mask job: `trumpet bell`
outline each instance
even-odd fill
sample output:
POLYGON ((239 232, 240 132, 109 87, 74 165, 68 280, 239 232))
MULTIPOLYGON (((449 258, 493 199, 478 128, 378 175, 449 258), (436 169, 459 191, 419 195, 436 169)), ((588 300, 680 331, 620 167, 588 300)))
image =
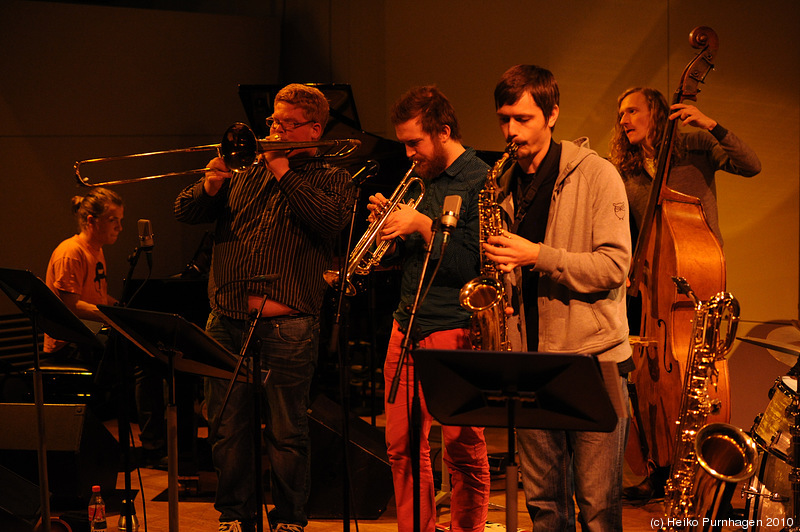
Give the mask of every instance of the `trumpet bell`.
MULTIPOLYGON (((330 287, 338 290, 340 287, 340 272, 335 270, 326 270, 323 274, 323 278, 330 287)), ((357 294, 358 290, 355 284, 349 278, 345 282, 345 295, 349 297, 355 296, 357 294)))

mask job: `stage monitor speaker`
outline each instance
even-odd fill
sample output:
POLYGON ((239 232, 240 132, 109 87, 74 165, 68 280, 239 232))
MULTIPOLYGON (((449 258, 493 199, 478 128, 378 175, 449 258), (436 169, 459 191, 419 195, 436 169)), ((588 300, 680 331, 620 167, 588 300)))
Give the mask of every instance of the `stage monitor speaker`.
MULTIPOLYGON (((87 409, 86 405, 68 404, 44 404, 49 489, 52 495, 51 504, 54 509, 67 509, 80 508, 88 504, 92 485, 101 485, 105 496, 115 491, 120 462, 118 443, 108 431, 87 409)), ((0 433, 0 464, 33 483, 38 483, 38 437, 36 405, 23 403, 0 403, 0 426, 5 427, 0 433)))
MULTIPOLYGON (((324 396, 319 396, 313 403, 309 412, 311 447, 311 488, 307 511, 309 517, 321 519, 342 517, 343 492, 342 419, 341 406, 324 396)), ((392 476, 386 452, 384 433, 351 413, 349 420, 349 443, 348 448, 350 472, 351 504, 350 516, 360 519, 377 519, 383 512, 393 494, 392 476)))

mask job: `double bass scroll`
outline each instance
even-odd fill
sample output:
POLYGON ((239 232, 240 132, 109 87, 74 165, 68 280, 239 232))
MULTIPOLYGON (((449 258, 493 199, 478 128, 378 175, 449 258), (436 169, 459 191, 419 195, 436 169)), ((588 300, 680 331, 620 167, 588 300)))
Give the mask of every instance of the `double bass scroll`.
MULTIPOLYGON (((635 297, 639 292, 642 279, 648 240, 650 239, 656 210, 661 202, 674 150, 676 120, 668 122, 659 150, 656 173, 654 177, 647 208, 644 214, 635 249, 629 277, 630 283, 628 293, 635 297)), ((698 26, 690 32, 689 39, 691 47, 701 50, 684 69, 679 86, 673 96, 672 104, 681 103, 687 100, 695 101, 700 90, 699 86, 714 67, 713 61, 719 45, 717 34, 708 26, 698 26)))

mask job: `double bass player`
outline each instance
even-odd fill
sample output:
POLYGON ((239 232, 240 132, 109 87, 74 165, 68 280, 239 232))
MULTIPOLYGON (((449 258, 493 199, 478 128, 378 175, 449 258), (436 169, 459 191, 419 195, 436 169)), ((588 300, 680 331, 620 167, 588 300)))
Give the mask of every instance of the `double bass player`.
MULTIPOLYGON (((750 178, 760 172, 760 162, 754 151, 733 133, 699 110, 695 105, 679 102, 669 106, 661 92, 647 87, 636 87, 624 91, 617 100, 618 112, 614 135, 611 142, 610 159, 622 176, 636 228, 642 228, 655 176, 658 153, 670 120, 687 128, 675 133, 671 162, 665 183, 669 189, 698 199, 701 211, 699 225, 706 224, 718 244, 723 288, 724 284, 724 258, 721 251, 723 242, 718 217, 715 175, 718 170, 750 178)), ((624 489, 624 497, 629 500, 641 500, 663 496, 665 482, 669 473, 671 453, 664 449, 657 449, 658 441, 654 438, 642 446, 649 455, 642 457, 646 464, 646 477, 642 484, 624 489)), ((645 426, 632 431, 629 448, 639 446, 643 434, 655 434, 655 425, 673 428, 675 419, 657 419, 649 418, 644 421, 645 426)), ((629 320, 632 335, 638 332, 640 310, 633 304, 629 309, 629 320)), ((675 401, 680 399, 681 389, 667 386, 664 378, 661 384, 675 401)), ((719 387, 727 389, 727 371, 720 375, 719 387)), ((639 396, 639 410, 646 408, 647 399, 639 396)), ((648 372, 641 372, 638 377, 648 379, 648 372)), ((682 382, 676 371, 677 383, 682 382)), ((673 276, 677 272, 666 272, 673 276)))

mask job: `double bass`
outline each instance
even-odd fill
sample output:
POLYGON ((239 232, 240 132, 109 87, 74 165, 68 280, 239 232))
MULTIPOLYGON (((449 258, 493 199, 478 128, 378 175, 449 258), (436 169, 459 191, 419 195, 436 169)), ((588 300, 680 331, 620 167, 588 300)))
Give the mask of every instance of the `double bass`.
MULTIPOLYGON (((704 301, 725 290, 726 278, 725 260, 720 243, 707 223, 700 200, 673 190, 667 184, 676 145, 677 120, 669 120, 660 147, 648 205, 642 221, 631 268, 629 294, 634 297, 640 293, 642 305, 640 338, 632 338, 633 353, 636 369, 630 377, 635 389, 634 414, 625 458, 634 473, 647 477, 657 467, 670 467, 687 359, 692 345, 693 302, 678 291, 672 277, 683 277, 689 282, 700 299, 704 301)), ((689 38, 692 48, 701 49, 684 70, 671 104, 695 100, 700 91, 699 86, 713 67, 713 60, 719 44, 716 33, 710 27, 700 26, 691 31, 689 38)), ((721 360, 716 362, 716 372, 709 386, 709 397, 716 408, 709 417, 709 422, 728 422, 730 418, 730 397, 727 361, 721 360)))

